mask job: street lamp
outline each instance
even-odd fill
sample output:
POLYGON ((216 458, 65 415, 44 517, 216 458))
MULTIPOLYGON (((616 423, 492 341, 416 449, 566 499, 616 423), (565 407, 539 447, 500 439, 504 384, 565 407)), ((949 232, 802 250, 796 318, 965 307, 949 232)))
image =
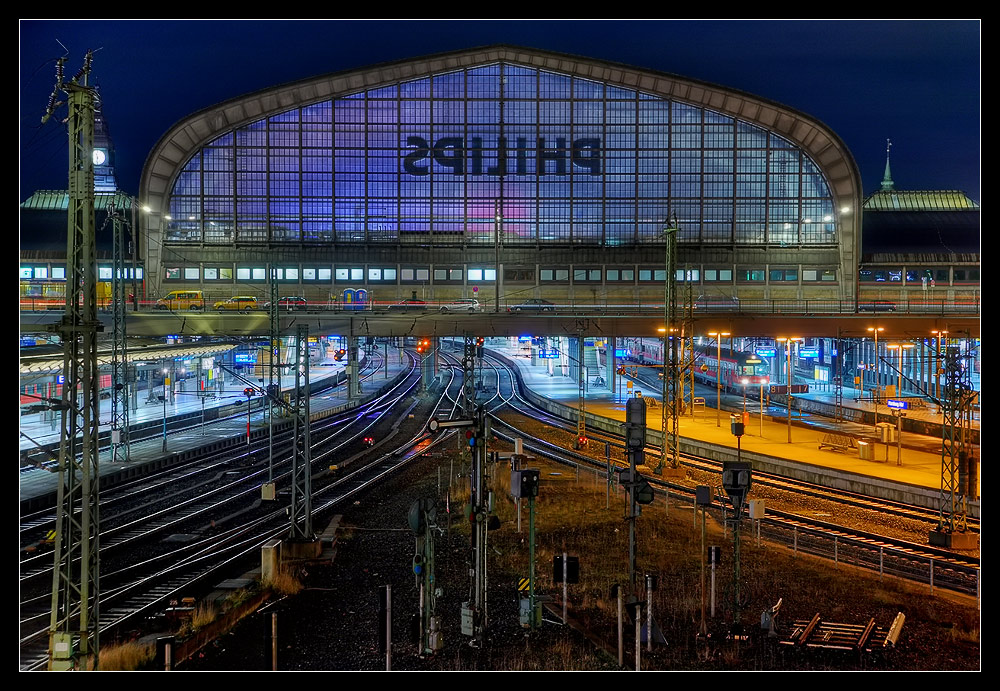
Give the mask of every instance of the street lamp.
POLYGON ((721 409, 721 370, 722 366, 721 359, 721 339, 725 336, 731 336, 730 332, 709 332, 708 335, 716 338, 717 344, 717 360, 716 364, 717 378, 717 427, 721 427, 720 413, 721 409))
POLYGON ((874 369, 875 383, 875 390, 873 394, 874 406, 874 420, 876 432, 877 432, 878 416, 879 382, 879 364, 878 341, 878 333, 884 331, 884 327, 868 327, 867 331, 874 333, 874 359, 875 365, 874 369))

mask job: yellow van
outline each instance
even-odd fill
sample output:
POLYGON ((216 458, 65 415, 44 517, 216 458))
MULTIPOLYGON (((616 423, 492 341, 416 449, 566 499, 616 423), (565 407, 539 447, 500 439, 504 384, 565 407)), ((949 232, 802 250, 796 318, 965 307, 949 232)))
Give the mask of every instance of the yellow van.
POLYGON ((164 297, 156 301, 155 305, 155 309, 162 310, 203 310, 205 305, 204 302, 203 292, 199 290, 177 290, 171 292, 164 297))

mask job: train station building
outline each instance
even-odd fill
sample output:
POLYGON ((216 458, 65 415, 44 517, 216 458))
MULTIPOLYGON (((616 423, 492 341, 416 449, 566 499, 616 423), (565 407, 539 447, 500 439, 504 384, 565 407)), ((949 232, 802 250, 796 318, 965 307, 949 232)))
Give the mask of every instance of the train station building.
POLYGON ((856 300, 863 196, 858 168, 841 138, 815 118, 759 96, 671 74, 528 48, 493 46, 395 62, 308 79, 239 97, 188 116, 164 135, 147 158, 138 198, 151 210, 141 225, 146 287, 149 298, 180 288, 198 288, 211 298, 266 288, 268 263, 275 269, 283 292, 321 301, 362 286, 382 304, 414 295, 430 301, 476 297, 491 306, 499 293, 500 307, 534 297, 575 305, 612 305, 662 301, 667 227, 677 228, 677 277, 690 280, 698 297, 856 300))

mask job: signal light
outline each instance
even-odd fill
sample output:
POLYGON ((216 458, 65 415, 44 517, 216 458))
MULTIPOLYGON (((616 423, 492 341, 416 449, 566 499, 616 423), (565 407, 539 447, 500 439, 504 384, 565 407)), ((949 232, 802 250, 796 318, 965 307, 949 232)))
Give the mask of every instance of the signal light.
POLYGON ((243 394, 248 397, 248 398, 253 396, 254 394, 254 389, 250 387, 248 387, 244 389, 243 394))

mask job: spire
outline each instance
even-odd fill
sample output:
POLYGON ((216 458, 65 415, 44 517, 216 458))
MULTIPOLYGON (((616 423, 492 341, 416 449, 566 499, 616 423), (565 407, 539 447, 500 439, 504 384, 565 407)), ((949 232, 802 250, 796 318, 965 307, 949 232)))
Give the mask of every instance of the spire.
POLYGON ((889 160, 889 153, 891 146, 891 140, 887 139, 886 154, 886 163, 884 175, 881 185, 881 190, 886 191, 894 190, 894 184, 891 176, 889 160))

